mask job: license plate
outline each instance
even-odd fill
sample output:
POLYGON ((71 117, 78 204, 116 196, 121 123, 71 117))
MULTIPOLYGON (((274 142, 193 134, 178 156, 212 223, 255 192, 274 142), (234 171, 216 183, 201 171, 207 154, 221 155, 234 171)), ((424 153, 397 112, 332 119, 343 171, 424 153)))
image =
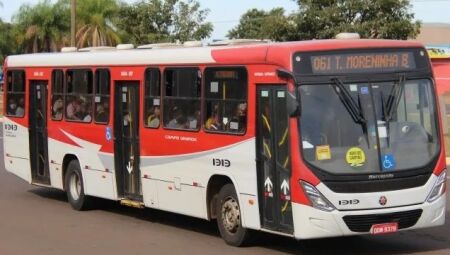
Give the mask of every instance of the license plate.
POLYGON ((393 233, 398 231, 398 223, 396 222, 392 223, 388 223, 380 224, 376 224, 371 227, 370 233, 375 235, 380 234, 393 233))

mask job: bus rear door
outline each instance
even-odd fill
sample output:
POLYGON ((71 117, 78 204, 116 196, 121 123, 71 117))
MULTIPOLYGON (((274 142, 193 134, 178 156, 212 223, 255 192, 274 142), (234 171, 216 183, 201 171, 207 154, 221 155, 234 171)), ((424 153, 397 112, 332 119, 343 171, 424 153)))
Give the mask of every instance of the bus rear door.
POLYGON ((30 161, 31 167, 32 183, 39 184, 50 185, 50 180, 48 156, 48 145, 47 140, 48 136, 47 129, 47 101, 48 81, 40 80, 31 80, 30 83, 29 108, 29 127, 30 161))
POLYGON ((115 91, 114 131, 115 137, 115 163, 118 192, 119 197, 136 201, 142 201, 142 195, 140 175, 140 170, 139 131, 139 81, 120 81, 116 82, 115 91))
POLYGON ((269 86, 258 86, 257 95, 257 154, 257 168, 259 197, 262 227, 270 230, 288 233, 293 233, 293 224, 290 192, 290 175, 291 177, 289 150, 289 130, 286 100, 286 85, 273 85, 269 86))

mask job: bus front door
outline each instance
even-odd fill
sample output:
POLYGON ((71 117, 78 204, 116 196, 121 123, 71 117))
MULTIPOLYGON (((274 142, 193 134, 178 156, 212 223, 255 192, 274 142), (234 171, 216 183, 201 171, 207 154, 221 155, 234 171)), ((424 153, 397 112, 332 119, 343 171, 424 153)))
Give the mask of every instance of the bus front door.
POLYGON ((289 118, 287 114, 286 97, 286 85, 272 85, 270 86, 258 86, 257 95, 257 149, 257 168, 261 223, 263 228, 286 233, 293 233, 293 221, 292 217, 290 175, 291 177, 289 150, 289 118))
POLYGON ((116 177, 119 197, 136 201, 142 201, 142 195, 140 175, 140 170, 139 133, 139 82, 128 81, 117 82, 115 88, 115 112, 114 120, 115 148, 115 159, 116 177))
POLYGON ((47 91, 48 81, 33 81, 30 81, 29 110, 29 133, 30 155, 31 172, 32 178, 32 183, 39 184, 50 185, 50 181, 48 157, 48 144, 47 137, 48 139, 47 126, 47 91))

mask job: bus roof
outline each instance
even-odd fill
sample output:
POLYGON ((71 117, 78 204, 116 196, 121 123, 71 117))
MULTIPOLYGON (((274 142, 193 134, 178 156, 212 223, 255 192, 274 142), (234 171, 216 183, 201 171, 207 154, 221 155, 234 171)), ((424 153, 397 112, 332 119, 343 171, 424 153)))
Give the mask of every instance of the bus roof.
POLYGON ((424 47, 420 43, 409 41, 385 40, 333 40, 319 40, 277 43, 251 44, 252 45, 229 46, 182 48, 156 49, 140 49, 82 52, 48 53, 40 53, 9 56, 5 61, 7 68, 30 67, 71 67, 94 66, 122 66, 145 65, 178 65, 201 64, 259 64, 263 63, 272 64, 288 67, 291 66, 291 55, 295 52, 306 51, 324 51, 348 49, 379 48, 401 48, 424 47))

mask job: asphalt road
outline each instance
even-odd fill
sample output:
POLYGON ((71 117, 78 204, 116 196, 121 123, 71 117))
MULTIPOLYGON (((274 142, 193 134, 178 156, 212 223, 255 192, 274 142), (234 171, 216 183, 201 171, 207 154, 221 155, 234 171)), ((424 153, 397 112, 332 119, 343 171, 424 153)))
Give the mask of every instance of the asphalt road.
MULTIPOLYGON (((288 238, 265 234, 252 246, 244 248, 235 248, 226 245, 219 236, 215 223, 150 209, 142 210, 124 207, 109 201, 99 201, 99 205, 94 209, 86 212, 73 211, 67 202, 65 192, 32 186, 25 183, 4 170, 3 156, 0 156, 0 255, 81 254, 122 254, 126 255, 139 254, 231 254, 235 255, 268 254, 372 254, 377 255, 400 254, 450 254, 450 221, 444 226, 436 228, 404 232, 383 236, 349 237, 307 241, 296 241, 288 238)), ((3 142, 1 142, 0 154, 3 155, 3 142)), ((450 219, 450 211, 447 209, 447 219, 450 219)))

